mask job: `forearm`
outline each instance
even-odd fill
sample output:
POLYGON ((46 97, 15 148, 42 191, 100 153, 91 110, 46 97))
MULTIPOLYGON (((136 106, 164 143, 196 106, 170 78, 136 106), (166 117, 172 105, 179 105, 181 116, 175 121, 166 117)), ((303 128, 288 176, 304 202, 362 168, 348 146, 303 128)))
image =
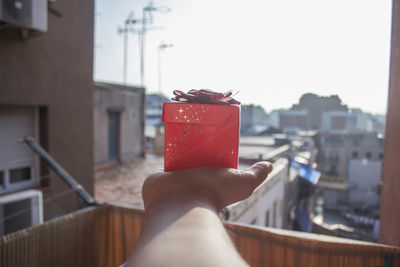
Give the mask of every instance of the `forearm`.
POLYGON ((128 266, 247 266, 235 249, 218 216, 217 209, 213 199, 211 196, 195 189, 187 189, 176 194, 171 192, 162 195, 150 205, 147 212, 146 221, 142 235, 128 263, 128 266))

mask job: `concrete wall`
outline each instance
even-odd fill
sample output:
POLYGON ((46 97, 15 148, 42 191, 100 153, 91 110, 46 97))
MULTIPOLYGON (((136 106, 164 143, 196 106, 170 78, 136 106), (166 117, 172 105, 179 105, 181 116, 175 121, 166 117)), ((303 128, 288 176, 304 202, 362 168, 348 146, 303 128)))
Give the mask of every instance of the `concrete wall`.
POLYGON ((389 101, 386 126, 385 147, 385 151, 383 175, 383 184, 381 198, 381 220, 379 242, 393 245, 400 246, 400 229, 399 225, 400 219, 400 142, 400 89, 400 0, 393 0, 392 35, 391 58, 389 90, 389 101))
POLYGON ((144 99, 145 93, 143 88, 138 88, 112 84, 100 83, 96 83, 95 90, 94 117, 94 123, 95 129, 94 133, 95 145, 95 164, 101 164, 109 161, 108 158, 108 112, 113 110, 120 112, 120 142, 119 152, 120 150, 119 160, 124 161, 144 155, 144 99))
MULTIPOLYGON (((92 0, 69 0, 53 2, 53 7, 62 14, 62 18, 56 17, 50 12, 48 18, 48 32, 38 37, 22 41, 16 32, 11 29, 0 29, 0 105, 38 106, 47 108, 47 130, 41 133, 46 135, 46 146, 51 155, 92 194, 94 190, 93 176, 93 44, 94 4, 92 0)), ((44 201, 50 197, 55 198, 44 205, 44 215, 46 219, 74 210, 79 206, 75 194, 58 195, 69 188, 57 177, 53 175, 44 193, 44 201)))

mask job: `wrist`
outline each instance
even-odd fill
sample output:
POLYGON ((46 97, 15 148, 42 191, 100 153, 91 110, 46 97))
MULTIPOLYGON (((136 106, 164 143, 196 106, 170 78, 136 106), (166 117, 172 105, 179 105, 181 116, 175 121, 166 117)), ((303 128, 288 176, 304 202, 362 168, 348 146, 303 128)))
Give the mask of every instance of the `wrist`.
POLYGON ((145 191, 143 193, 144 204, 146 213, 148 213, 154 210, 160 211, 160 209, 181 209, 186 210, 196 208, 196 207, 205 208, 214 212, 214 213, 218 213, 218 207, 217 200, 213 192, 206 188, 203 188, 199 186, 184 184, 170 184, 172 185, 162 188, 145 191))

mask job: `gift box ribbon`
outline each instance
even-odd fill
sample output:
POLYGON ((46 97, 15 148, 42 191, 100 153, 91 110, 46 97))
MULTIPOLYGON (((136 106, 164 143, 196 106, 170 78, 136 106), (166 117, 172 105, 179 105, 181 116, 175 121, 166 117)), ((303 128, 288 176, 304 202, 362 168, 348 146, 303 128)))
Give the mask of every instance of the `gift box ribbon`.
POLYGON ((173 93, 176 96, 171 100, 177 101, 197 103, 208 104, 234 105, 239 105, 240 102, 231 97, 233 93, 229 91, 225 93, 220 93, 207 89, 201 89, 197 90, 193 89, 186 93, 179 90, 174 90, 173 93))

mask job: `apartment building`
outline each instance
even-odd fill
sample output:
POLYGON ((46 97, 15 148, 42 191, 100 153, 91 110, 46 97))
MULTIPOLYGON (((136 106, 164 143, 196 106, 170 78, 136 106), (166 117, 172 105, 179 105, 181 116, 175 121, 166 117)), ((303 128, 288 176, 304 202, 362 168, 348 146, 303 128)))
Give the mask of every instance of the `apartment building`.
MULTIPOLYGON (((19 228, 39 223, 42 219, 47 220, 67 213, 77 209, 80 205, 78 199, 72 190, 40 161, 38 157, 23 141, 25 137, 32 137, 45 149, 90 193, 94 192, 93 171, 94 161, 93 148, 93 24, 94 2, 90 0, 52 1, 51 9, 58 12, 48 12, 47 1, 33 1, 31 6, 42 12, 33 14, 41 17, 46 25, 39 31, 26 28, 14 27, 13 21, 0 28, 0 205, 2 213, 0 215, 3 229, 16 230, 9 228, 19 221, 19 228)), ((30 5, 23 7, 26 13, 18 13, 21 17, 15 17, 14 21, 31 15, 30 5)))

